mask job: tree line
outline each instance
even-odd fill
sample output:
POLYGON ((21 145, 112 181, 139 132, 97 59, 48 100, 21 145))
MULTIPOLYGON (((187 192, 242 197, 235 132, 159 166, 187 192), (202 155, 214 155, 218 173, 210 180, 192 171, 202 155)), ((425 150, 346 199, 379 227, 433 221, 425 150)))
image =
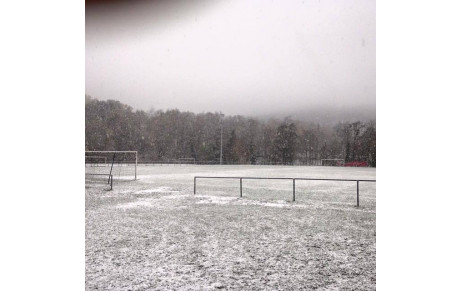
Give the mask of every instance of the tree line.
POLYGON ((220 113, 202 113, 182 112, 178 110, 153 110, 147 111, 137 110, 116 100, 101 101, 86 95, 85 100, 85 151, 118 150, 137 150, 140 162, 165 162, 182 159, 193 159, 198 162, 213 163, 220 162, 222 147, 222 159, 224 164, 279 164, 290 165, 294 164, 319 165, 321 159, 343 159, 347 162, 364 161, 371 166, 376 167, 376 128, 375 121, 340 122, 331 127, 308 122, 293 120, 288 117, 282 120, 276 119, 263 120, 240 116, 226 116, 220 113))

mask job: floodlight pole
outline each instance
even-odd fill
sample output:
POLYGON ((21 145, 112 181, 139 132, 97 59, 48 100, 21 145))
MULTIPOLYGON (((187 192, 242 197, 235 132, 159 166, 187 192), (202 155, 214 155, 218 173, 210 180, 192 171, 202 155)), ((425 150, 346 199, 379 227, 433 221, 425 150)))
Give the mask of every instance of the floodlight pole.
POLYGON ((221 128, 221 132, 220 147, 220 165, 222 165, 223 146, 222 142, 223 144, 223 129, 222 118, 222 114, 221 117, 220 124, 221 128))

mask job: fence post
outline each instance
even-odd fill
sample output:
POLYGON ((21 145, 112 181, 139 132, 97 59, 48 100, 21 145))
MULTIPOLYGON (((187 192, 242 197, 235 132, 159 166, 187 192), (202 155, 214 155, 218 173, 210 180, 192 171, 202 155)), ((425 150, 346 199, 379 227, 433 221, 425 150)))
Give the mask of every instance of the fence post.
POLYGON ((357 180, 357 207, 359 207, 359 180, 357 180))
POLYGON ((295 202, 295 179, 293 179, 293 202, 295 202))
POLYGON ((243 195, 242 192, 242 178, 240 178, 240 198, 244 197, 241 195, 243 195))
POLYGON ((113 188, 113 177, 111 174, 109 178, 110 180, 110 186, 111 186, 110 190, 114 189, 113 188))
POLYGON ((196 193, 196 177, 194 177, 194 196, 196 193))

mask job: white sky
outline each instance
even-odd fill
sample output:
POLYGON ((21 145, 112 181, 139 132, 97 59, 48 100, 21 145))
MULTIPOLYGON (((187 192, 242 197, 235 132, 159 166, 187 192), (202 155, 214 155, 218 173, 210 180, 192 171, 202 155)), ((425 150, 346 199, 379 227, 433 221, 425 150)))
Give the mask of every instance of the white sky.
POLYGON ((115 5, 89 5, 86 11, 86 93, 99 99, 115 99, 139 109, 162 109, 175 108, 197 112, 210 111, 221 111, 226 114, 264 114, 319 107, 348 108, 355 107, 375 109, 376 70, 375 25, 375 1, 356 0, 338 1, 315 0, 295 1, 240 0, 228 1, 137 1, 115 5))

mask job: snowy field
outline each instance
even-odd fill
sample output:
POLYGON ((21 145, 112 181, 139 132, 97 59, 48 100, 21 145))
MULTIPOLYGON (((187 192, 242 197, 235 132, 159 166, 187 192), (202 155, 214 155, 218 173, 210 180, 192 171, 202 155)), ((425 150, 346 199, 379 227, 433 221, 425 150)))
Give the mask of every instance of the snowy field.
POLYGON ((376 179, 376 170, 370 168, 275 166, 179 166, 140 165, 138 169, 138 181, 124 179, 114 180, 113 191, 108 191, 105 183, 86 183, 86 290, 344 290, 376 290, 376 183, 360 182, 360 207, 356 208, 356 182, 296 181, 296 201, 292 202, 292 180, 243 180, 243 198, 239 198, 239 180, 197 180, 197 194, 193 195, 193 176, 236 176, 376 179))

